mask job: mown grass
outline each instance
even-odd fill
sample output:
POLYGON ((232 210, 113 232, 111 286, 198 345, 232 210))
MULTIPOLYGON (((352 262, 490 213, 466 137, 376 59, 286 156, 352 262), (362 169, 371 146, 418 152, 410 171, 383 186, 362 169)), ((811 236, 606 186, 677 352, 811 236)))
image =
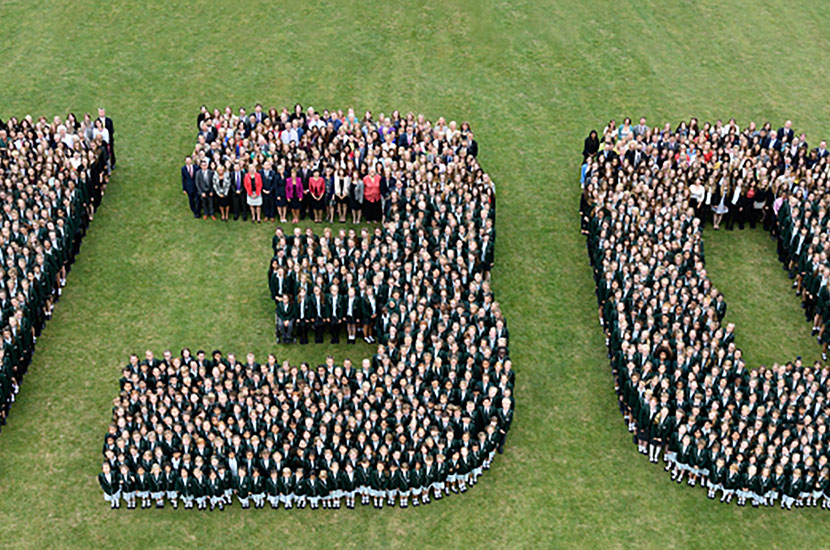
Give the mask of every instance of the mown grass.
MULTIPOLYGON (((646 115, 651 122, 697 116, 780 121, 790 117, 814 142, 830 128, 825 94, 830 78, 821 61, 830 45, 830 16, 811 2, 556 2, 537 0, 355 3, 158 1, 102 4, 86 0, 34 3, 17 0, 0 4, 0 116, 91 111, 104 104, 115 121, 119 168, 91 230, 54 319, 39 340, 36 357, 0 443, 0 545, 11 547, 226 547, 241 546, 393 548, 822 547, 830 534, 822 512, 737 509, 709 503, 700 492, 677 486, 637 454, 620 422, 596 314, 592 281, 577 218, 579 155, 586 132, 613 117, 646 115), (178 167, 193 143, 198 105, 250 105, 257 102, 413 112, 470 121, 481 146, 482 162, 498 184, 498 238, 495 289, 510 322, 512 355, 517 366, 517 416, 506 452, 471 494, 417 510, 296 511, 200 514, 181 511, 109 512, 94 481, 120 366, 130 352, 185 345, 262 354, 271 351, 295 361, 363 351, 276 346, 265 280, 271 227, 192 221, 178 183, 178 167)), ((762 234, 711 235, 707 255, 715 283, 726 293, 741 345, 753 363, 817 354, 786 280, 762 234)))

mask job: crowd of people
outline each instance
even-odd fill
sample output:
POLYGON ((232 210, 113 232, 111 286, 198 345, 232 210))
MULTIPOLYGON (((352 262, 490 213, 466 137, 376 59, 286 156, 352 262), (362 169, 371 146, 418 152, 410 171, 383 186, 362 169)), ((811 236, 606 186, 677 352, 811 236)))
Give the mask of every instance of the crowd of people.
POLYGON ((100 108, 96 119, 87 113, 80 120, 71 112, 65 119, 27 116, 0 122, 0 278, 0 330, 2 337, 0 348, 0 428, 4 425, 31 360, 36 341, 52 313, 89 223, 100 203, 115 158, 112 146, 114 133, 112 120, 100 108))
POLYGON ((443 335, 451 346, 442 348, 438 334, 425 347, 423 338, 391 340, 357 368, 347 359, 340 366, 330 357, 319 366, 280 364, 272 353, 261 365, 250 352, 242 364, 234 354, 184 350, 177 357, 167 350, 159 360, 148 350, 143 360, 132 354, 120 380, 121 394, 113 403, 113 419, 104 440, 102 472, 97 476, 105 498, 115 510, 123 500, 127 508, 178 507, 220 510, 237 500, 242 508, 295 507, 354 508, 358 497, 362 504, 416 506, 469 490, 502 449, 513 418, 514 373, 509 357, 495 358, 474 343, 472 331, 462 331, 455 322, 455 332, 443 335), (470 347, 459 349, 456 336, 470 347))
POLYGON ((386 218, 393 192, 400 198, 408 184, 430 183, 441 174, 451 178, 455 175, 442 172, 447 167, 458 166, 477 156, 478 146, 468 123, 447 122, 441 117, 434 124, 423 116, 410 113, 403 116, 396 110, 388 116, 380 113, 376 120, 370 110, 360 119, 352 109, 317 112, 313 107, 305 109, 297 103, 292 110, 271 108, 267 113, 259 102, 250 113, 242 107, 235 114, 231 107, 211 111, 203 105, 197 119, 197 143, 181 170, 182 188, 195 218, 229 221, 231 214, 235 220, 274 221, 297 223, 304 219, 328 223, 363 222, 379 223, 386 218), (427 171, 428 164, 436 171, 427 171))
POLYGON ((627 117, 619 128, 612 120, 602 133, 592 132, 585 142, 582 176, 582 225, 597 286, 600 322, 605 332, 620 409, 639 451, 657 464, 662 456, 674 481, 703 488, 711 499, 758 507, 779 504, 785 509, 806 506, 830 507, 830 479, 828 435, 830 368, 819 362, 807 366, 799 359, 749 370, 735 341, 735 325, 723 322, 727 303, 708 278, 704 263, 703 226, 711 219, 715 230, 726 216, 726 230, 741 223, 763 223, 779 244, 779 254, 804 301, 805 311, 821 343, 830 338, 824 327, 828 317, 828 175, 830 168, 825 141, 811 150, 804 135, 796 135, 789 120, 776 131, 768 124, 741 129, 735 121, 699 124, 698 120, 650 128, 643 117, 636 126, 627 117))
MULTIPOLYGON (((99 482, 112 508, 165 506, 220 510, 236 501, 243 507, 355 508, 355 504, 418 506, 470 488, 502 449, 514 415, 514 380, 506 322, 490 286, 495 230, 494 186, 469 149, 472 136, 466 123, 461 129, 415 115, 383 117, 376 126, 369 113, 359 122, 349 114, 329 112, 262 113, 259 106, 251 116, 204 112, 195 162, 212 171, 237 164, 255 180, 261 166, 279 171, 354 174, 352 184, 367 176, 384 182, 377 196, 377 211, 365 211, 378 225, 317 235, 310 229, 275 230, 269 284, 276 303, 277 341, 307 343, 309 332, 321 343, 327 333, 336 344, 344 327, 350 344, 362 333, 364 341, 378 344, 376 353, 356 366, 348 359, 337 365, 331 357, 316 367, 279 362, 272 353, 262 365, 249 353, 243 363, 231 354, 182 351, 180 355, 133 357, 123 371, 120 396, 113 403, 113 420, 105 439, 99 482)), ((310 181, 312 214, 319 189, 310 181)))

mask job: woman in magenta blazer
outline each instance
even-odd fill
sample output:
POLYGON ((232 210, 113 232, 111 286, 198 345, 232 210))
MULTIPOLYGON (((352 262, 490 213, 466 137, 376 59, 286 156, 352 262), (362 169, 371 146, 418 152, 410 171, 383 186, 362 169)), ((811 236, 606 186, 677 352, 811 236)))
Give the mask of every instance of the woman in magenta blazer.
POLYGON ((293 219, 292 223, 296 224, 299 223, 299 215, 300 207, 303 196, 303 187, 301 178, 298 177, 296 168, 292 168, 290 177, 286 179, 286 199, 288 200, 292 213, 293 219))

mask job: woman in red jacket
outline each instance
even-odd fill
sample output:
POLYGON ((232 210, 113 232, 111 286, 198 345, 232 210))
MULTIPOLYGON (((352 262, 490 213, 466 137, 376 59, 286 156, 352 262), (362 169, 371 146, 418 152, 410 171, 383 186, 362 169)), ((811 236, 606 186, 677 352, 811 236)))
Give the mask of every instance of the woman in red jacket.
POLYGON ((369 167, 369 173, 363 178, 364 188, 364 194, 363 209, 366 222, 377 222, 381 220, 381 193, 380 188, 381 176, 375 172, 374 167, 369 167))
POLYGON ((260 174, 256 172, 256 165, 252 162, 248 168, 248 172, 245 176, 243 184, 247 195, 247 203, 250 208, 252 218, 252 222, 261 223, 262 189, 262 180, 260 174))
POLYGON ((299 223, 299 219, 300 207, 303 196, 303 187, 302 180, 298 177, 296 168, 292 168, 290 177, 286 179, 286 198, 288 201, 292 213, 293 219, 292 223, 296 224, 299 223))
POLYGON ((313 211, 314 222, 319 224, 322 220, 324 211, 325 181, 320 175, 319 169, 315 169, 313 172, 313 176, 309 179, 309 191, 311 195, 311 207, 313 211))

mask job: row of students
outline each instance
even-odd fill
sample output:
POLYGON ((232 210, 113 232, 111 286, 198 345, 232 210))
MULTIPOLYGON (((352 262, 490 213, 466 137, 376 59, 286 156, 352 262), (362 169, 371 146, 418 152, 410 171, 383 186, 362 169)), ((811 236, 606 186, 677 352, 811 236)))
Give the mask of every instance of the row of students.
POLYGON ((674 481, 703 489, 709 498, 741 505, 770 506, 779 502, 784 509, 828 504, 827 484, 830 447, 827 424, 830 419, 830 367, 819 362, 805 366, 799 357, 795 361, 747 370, 741 349, 736 346, 734 325, 725 322, 726 302, 709 279, 705 267, 699 185, 728 171, 736 184, 773 191, 771 232, 778 240, 781 257, 802 292, 808 292, 807 317, 813 319, 812 307, 825 312, 823 298, 816 299, 816 285, 823 290, 827 265, 828 228, 817 220, 827 219, 825 186, 830 174, 827 152, 816 155, 815 162, 802 162, 803 156, 788 125, 777 133, 768 128, 739 128, 733 120, 729 125, 649 128, 644 123, 638 132, 608 133, 603 151, 595 150, 583 172, 583 228, 597 287, 598 315, 605 337, 621 413, 639 451, 655 464, 663 460, 674 481), (792 177, 792 166, 798 166, 798 177, 792 177), (782 132, 784 146, 775 145, 782 132))
POLYGON ((95 133, 89 114, 81 122, 71 114, 64 119, 27 116, 21 119, 13 117, 6 122, 0 121, 0 179, 3 195, 0 217, 0 357, 0 428, 4 425, 32 358, 35 344, 61 295, 67 276, 95 210, 99 205, 109 177, 110 149, 103 133, 104 121, 95 118, 95 133))
POLYGON ((271 468, 265 476, 258 467, 249 470, 243 465, 234 473, 223 464, 214 467, 175 470, 169 461, 163 466, 154 462, 148 472, 140 464, 134 474, 125 463, 117 473, 106 460, 97 479, 112 509, 119 509, 123 500, 126 509, 164 508, 167 502, 175 509, 182 503, 185 509, 216 510, 222 511, 236 500, 242 508, 265 508, 266 504, 273 509, 283 508, 340 509, 343 504, 353 510, 358 500, 364 505, 372 504, 377 509, 398 505, 403 508, 423 506, 449 495, 463 493, 476 484, 485 469, 489 469, 496 449, 491 448, 483 459, 471 456, 471 452, 477 455, 481 453, 476 444, 472 452, 462 446, 446 463, 443 454, 424 456, 423 463, 417 460, 411 470, 408 461, 399 465, 380 462, 373 465, 365 459, 355 467, 348 460, 341 471, 338 462, 333 462, 329 469, 312 470, 307 477, 304 469, 271 468))

